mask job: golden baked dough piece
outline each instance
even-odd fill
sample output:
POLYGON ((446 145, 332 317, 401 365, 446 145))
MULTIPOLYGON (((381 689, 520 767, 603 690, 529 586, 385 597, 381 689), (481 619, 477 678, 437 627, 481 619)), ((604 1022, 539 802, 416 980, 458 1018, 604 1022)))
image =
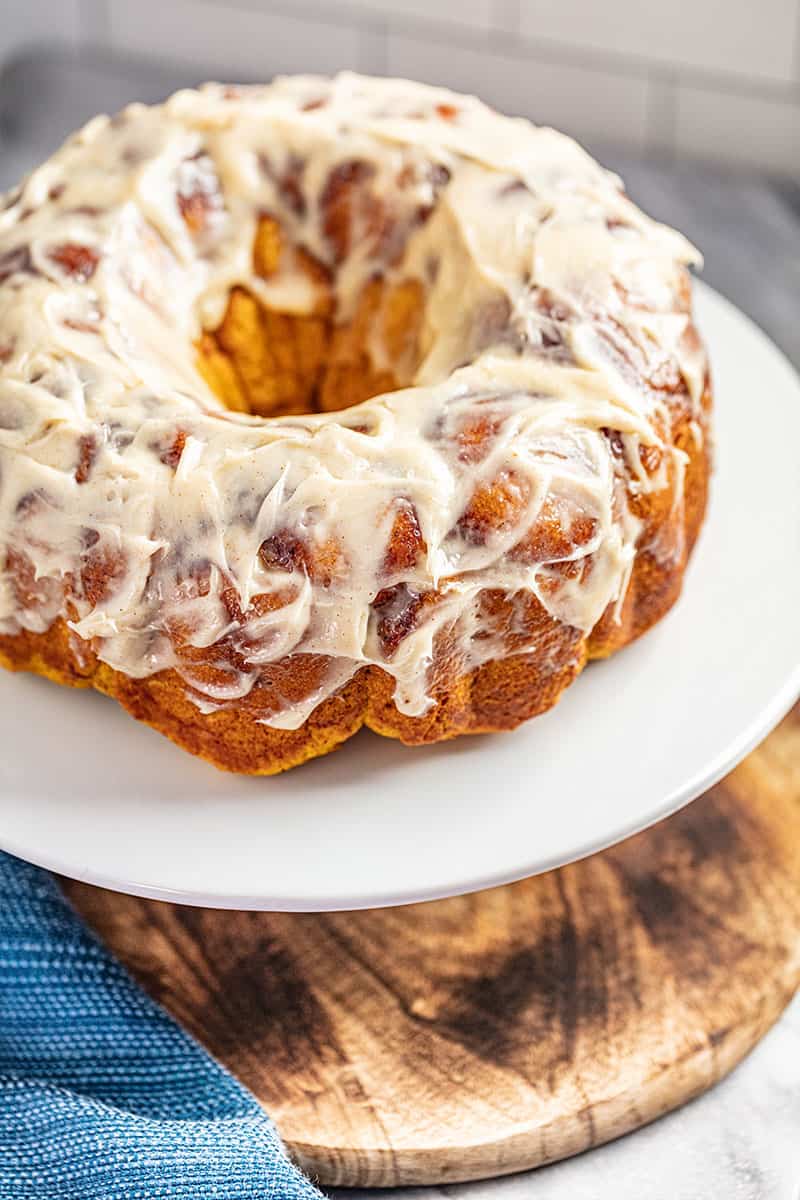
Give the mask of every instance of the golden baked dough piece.
MULTIPOLYGON (((226 770, 269 776, 336 749, 363 726, 413 746, 466 734, 505 731, 552 707, 590 659, 606 657, 645 632, 667 612, 679 594, 684 568, 702 523, 706 502, 710 464, 707 440, 699 446, 687 420, 677 421, 672 438, 689 452, 683 505, 677 515, 666 519, 660 495, 643 512, 645 541, 655 542, 664 533, 680 542, 680 553, 672 561, 642 550, 637 556, 620 614, 610 608, 589 637, 553 619, 533 595, 511 597, 493 592, 484 593, 484 628, 488 636, 520 629, 520 602, 526 635, 536 639, 536 651, 496 659, 464 674, 441 640, 433 656, 438 668, 430 691, 435 703, 423 717, 408 717, 395 706, 393 677, 376 667, 364 667, 334 695, 321 703, 298 730, 275 729, 260 723, 273 711, 275 684, 298 701, 315 690, 325 663, 315 656, 293 655, 274 665, 269 678, 234 707, 203 715, 192 702, 184 678, 173 669, 136 681, 98 661, 75 638, 61 619, 45 634, 23 633, 13 637, 0 636, 0 659, 7 668, 32 670, 64 684, 93 687, 117 699, 132 715, 159 730, 183 748, 226 770)), ((208 670, 236 659, 230 647, 224 645, 193 653, 208 670)), ((392 617, 395 635, 414 625, 414 599, 401 600, 392 617)), ((404 535, 396 534, 395 554, 408 553, 397 548, 404 535)))
POLYGON ((288 248, 277 220, 265 215, 259 222, 254 249, 254 272, 264 279, 274 279, 282 272, 300 272, 314 291, 316 300, 311 315, 297 315, 274 310, 240 287, 232 291, 223 320, 215 331, 203 334, 198 346, 198 366, 207 383, 229 408, 265 417, 316 411, 335 411, 348 408, 376 395, 410 384, 420 359, 420 338, 425 301, 423 285, 415 278, 391 284, 376 277, 362 291, 350 321, 334 324, 329 276, 325 268, 307 251, 288 248))
POLYGON ((374 280, 367 284, 359 299, 356 312, 350 321, 333 329, 325 372, 319 394, 318 408, 323 412, 348 408, 376 395, 410 384, 419 361, 419 345, 424 305, 424 291, 418 280, 408 280, 389 285, 382 280, 374 280), (377 351, 384 365, 375 364, 373 349, 377 351))
MULTIPOLYGON (((610 604, 589 634, 551 616, 532 589, 486 587, 476 595, 474 639, 493 647, 480 667, 465 662, 463 636, 454 621, 436 626, 426 691, 432 703, 420 717, 399 711, 392 668, 408 637, 433 615, 447 610, 446 587, 414 585, 429 550, 415 505, 403 493, 402 480, 373 537, 383 538, 368 616, 384 665, 363 665, 330 695, 325 682, 335 660, 325 654, 295 651, 262 666, 248 694, 211 712, 197 705, 250 667, 246 631, 295 603, 304 584, 324 593, 347 581, 350 564, 340 529, 337 537, 277 528, 257 550, 270 587, 244 600, 226 577, 219 596, 229 630, 211 645, 196 645, 192 602, 212 593, 210 562, 189 560, 179 586, 184 601, 165 622, 176 665, 138 679, 100 661, 101 642, 74 633, 78 598, 95 606, 111 596, 127 571, 124 556, 92 529, 83 530, 79 570, 57 578, 41 577, 24 550, 8 546, 4 576, 21 612, 58 612, 48 628, 0 635, 0 663, 13 670, 31 670, 63 684, 94 688, 115 698, 134 716, 223 770, 271 775, 333 750, 364 726, 414 745, 471 733, 507 730, 552 706, 589 660, 609 655, 642 634, 668 611, 680 592, 684 569, 704 517, 711 464, 708 432, 711 402, 708 376, 698 412, 674 363, 666 359, 642 385, 660 402, 662 448, 642 444, 636 473, 626 457, 630 449, 616 429, 603 430, 617 485, 639 527, 631 572, 621 604, 610 604), (312 711, 296 730, 277 728, 265 722, 307 701, 312 711), (659 487, 640 487, 641 478, 659 477, 659 487)), ((221 322, 201 335, 196 346, 197 367, 211 389, 230 410, 264 417, 333 412, 411 383, 422 358, 426 292, 420 280, 402 277, 402 253, 392 249, 398 237, 385 201, 373 190, 373 166, 348 159, 333 170, 321 193, 322 223, 330 267, 289 237, 275 215, 261 215, 253 248, 253 287, 233 287, 221 322), (352 249, 354 229, 380 265, 364 282, 344 320, 335 310, 334 275, 352 249), (272 298, 289 278, 305 287, 303 312, 285 311, 272 298)), ((568 497, 547 494, 530 526, 522 520, 532 501, 530 478, 508 461, 489 470, 499 419, 477 405, 449 437, 445 450, 476 471, 476 482, 451 532, 472 550, 504 538, 514 568, 547 569, 539 584, 542 593, 572 585, 592 572, 596 521, 568 497)), ((192 238, 202 239, 223 202, 209 163, 199 154, 187 166, 189 184, 178 192, 178 209, 192 238)), ((97 258, 78 245, 54 250, 56 264, 80 282, 92 278, 97 258)), ((160 463, 176 472, 186 445, 186 433, 179 427, 158 448, 160 463)), ((89 434, 81 440, 74 475, 76 488, 90 480, 97 447, 89 434)), ((298 163, 292 163, 286 190, 296 216, 304 204, 298 163)), ((684 270, 678 306, 689 312, 689 276, 684 270)), ((493 323, 505 328, 511 316, 505 301, 497 306, 493 323)), ((48 499, 35 491, 23 500, 32 513, 48 499)), ((441 120, 457 121, 460 109, 442 104, 441 120)), ((545 352, 561 353, 556 330, 543 345, 545 352)), ((429 205, 410 217, 411 225, 425 221, 429 205)), ((440 165, 434 177, 442 187, 450 173, 440 165)))
MULTIPOLYGON (((210 647, 195 647, 174 628, 181 673, 173 669, 135 680, 105 664, 59 619, 48 632, 0 636, 0 661, 11 670, 28 669, 70 686, 92 687, 117 699, 131 714, 219 768, 253 774, 274 774, 335 749, 364 726, 409 744, 424 744, 465 734, 508 730, 551 707, 590 659, 606 657, 646 631, 668 611, 680 592, 683 572, 704 516, 710 467, 708 439, 699 436, 679 380, 670 381, 675 393, 668 398, 674 423, 666 439, 687 454, 682 501, 676 505, 677 478, 661 490, 642 494, 634 501, 642 527, 639 550, 620 612, 610 607, 589 636, 552 618, 532 593, 482 592, 480 616, 481 636, 501 640, 504 655, 465 673, 454 639, 445 628, 436 638, 429 691, 434 703, 423 717, 404 716, 394 702, 395 679, 377 666, 362 667, 340 690, 317 706, 297 731, 263 725, 276 712, 276 696, 297 704, 316 692, 330 663, 323 655, 294 653, 266 668, 258 685, 234 706, 205 714, 198 710, 187 687, 187 677, 208 688, 244 663, 229 639, 210 647), (537 651, 514 652, 518 644, 534 642, 537 651)), ((296 260, 320 296, 316 313, 310 318, 270 311, 244 289, 234 289, 220 328, 203 336, 198 347, 200 369, 214 391, 231 408, 265 415, 345 408, 409 380, 417 363, 424 297, 420 283, 371 281, 362 294, 352 320, 336 328, 323 269, 304 251, 296 260), (372 352, 377 343, 384 365, 374 366, 372 352)), ((413 569, 425 545, 412 506, 399 503, 383 556, 384 586, 373 602, 379 639, 390 657, 439 598, 434 592, 420 596, 395 579, 413 569)), ((514 525, 528 500, 525 481, 505 471, 474 492, 459 522, 460 532, 475 543, 514 525)), ((531 565, 564 555, 594 535, 586 520, 545 503, 533 528, 517 543, 512 556, 531 565)), ((310 548, 284 536, 262 546, 262 558, 271 570, 288 570, 300 563, 311 579, 324 584, 347 567, 333 542, 310 548)), ((274 276, 285 253, 276 221, 262 220, 253 256, 263 277, 274 276)), ((490 418, 478 418, 459 430, 459 452, 470 462, 484 458, 495 432, 490 418)), ((91 562, 89 584, 100 594, 116 565, 102 559, 91 562)), ((253 597, 252 610, 263 613, 292 601, 287 591, 253 597)), ((38 586, 20 560, 5 564, 20 588, 38 586)), ((643 452, 650 471, 661 465, 652 448, 643 452)), ((622 456, 620 441, 608 433, 615 455, 622 456)), ((703 414, 710 414, 710 388, 703 396, 703 414)), ((235 619, 235 591, 225 598, 235 619)), ((566 575, 578 566, 563 562, 566 575)))
POLYGON ((277 220, 264 215, 259 222, 253 253, 255 274, 268 281, 284 274, 302 274, 314 296, 313 312, 301 315, 282 312, 263 304, 243 288, 233 288, 222 323, 213 333, 205 333, 199 343, 199 368, 205 379, 229 408, 265 417, 313 411, 328 352, 332 303, 328 271, 307 252, 287 245, 277 220))

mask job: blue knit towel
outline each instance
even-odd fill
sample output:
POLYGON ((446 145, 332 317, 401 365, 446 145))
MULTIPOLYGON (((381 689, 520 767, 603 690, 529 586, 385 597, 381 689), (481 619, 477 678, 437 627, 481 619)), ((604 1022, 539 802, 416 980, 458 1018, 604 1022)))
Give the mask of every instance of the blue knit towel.
POLYGON ((0 1200, 312 1200, 321 1194, 288 1162, 274 1128, 254 1097, 146 996, 80 921, 47 873, 0 852, 0 1200))

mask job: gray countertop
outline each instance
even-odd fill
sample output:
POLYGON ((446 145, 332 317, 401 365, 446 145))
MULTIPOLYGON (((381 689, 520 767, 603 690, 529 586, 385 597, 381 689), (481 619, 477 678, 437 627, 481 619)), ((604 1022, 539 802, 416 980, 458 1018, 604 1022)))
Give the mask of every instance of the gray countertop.
MULTIPOLYGON (((430 1200, 443 1196, 469 1200, 557 1200, 598 1200, 800 1200, 800 996, 753 1053, 718 1088, 653 1125, 582 1156, 529 1174, 475 1184, 398 1191, 398 1200, 430 1200)), ((592 151, 624 176, 631 196, 649 212, 681 229, 705 252, 705 279, 752 317, 800 367, 800 190, 797 184, 716 173, 695 164, 632 161, 595 145, 592 151)), ((32 57, 0 74, 0 188, 12 185, 21 174, 55 148, 64 135, 98 110, 114 110, 131 98, 152 100, 191 80, 140 64, 112 62, 98 57, 77 60, 56 52, 32 57)), ((366 1200, 386 1193, 338 1190, 337 1200, 366 1200)))

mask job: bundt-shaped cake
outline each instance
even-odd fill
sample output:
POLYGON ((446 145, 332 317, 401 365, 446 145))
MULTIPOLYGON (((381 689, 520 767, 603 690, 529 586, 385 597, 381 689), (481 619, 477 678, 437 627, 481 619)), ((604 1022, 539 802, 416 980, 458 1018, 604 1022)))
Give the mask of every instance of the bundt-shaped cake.
POLYGON ((698 256, 681 236, 643 216, 608 174, 568 137, 493 112, 475 99, 408 82, 344 76, 285 78, 265 87, 208 87, 93 121, 6 198, 0 222, 0 658, 5 666, 100 690, 187 749, 231 771, 271 774, 333 749, 364 726, 412 744, 511 727, 552 706, 589 659, 608 655, 650 627, 673 604, 704 512, 709 466, 709 381, 704 351, 692 323, 689 266, 698 256))

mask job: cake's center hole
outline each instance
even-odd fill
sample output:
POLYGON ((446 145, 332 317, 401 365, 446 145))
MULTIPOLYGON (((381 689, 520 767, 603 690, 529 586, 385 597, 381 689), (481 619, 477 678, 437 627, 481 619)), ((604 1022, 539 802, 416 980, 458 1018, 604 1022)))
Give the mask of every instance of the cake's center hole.
POLYGON ((265 284, 264 295, 239 287, 232 290, 223 320, 217 328, 206 332, 200 340, 198 366, 207 382, 228 408, 265 417, 346 409, 375 395, 409 385, 420 362, 420 337, 425 298, 422 285, 415 278, 391 282, 378 276, 363 284, 345 321, 337 319, 334 281, 329 269, 303 248, 291 245, 274 217, 261 218, 253 250, 254 273, 265 284))

